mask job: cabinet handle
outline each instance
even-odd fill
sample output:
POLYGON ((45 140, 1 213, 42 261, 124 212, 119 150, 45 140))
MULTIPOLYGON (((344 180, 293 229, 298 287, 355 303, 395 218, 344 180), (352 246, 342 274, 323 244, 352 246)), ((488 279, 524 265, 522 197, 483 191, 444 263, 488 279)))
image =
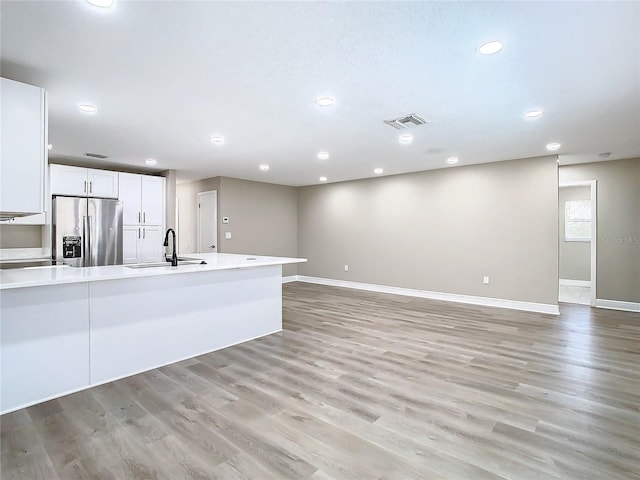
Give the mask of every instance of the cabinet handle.
POLYGON ((143 222, 141 223, 146 223, 146 212, 143 212, 143 222))
POLYGON ((87 193, 87 182, 85 179, 84 183, 83 192, 86 193, 87 193))
POLYGON ((89 184, 89 192, 92 193, 92 181, 90 181, 89 184))
POLYGON ((141 220, 141 213, 139 210, 138 215, 138 223, 142 223, 141 220))
POLYGON ((138 232, 138 237, 140 240, 141 236, 141 230, 139 227, 138 232))
POLYGON ((147 238, 146 237, 146 228, 143 228, 143 239, 147 238))

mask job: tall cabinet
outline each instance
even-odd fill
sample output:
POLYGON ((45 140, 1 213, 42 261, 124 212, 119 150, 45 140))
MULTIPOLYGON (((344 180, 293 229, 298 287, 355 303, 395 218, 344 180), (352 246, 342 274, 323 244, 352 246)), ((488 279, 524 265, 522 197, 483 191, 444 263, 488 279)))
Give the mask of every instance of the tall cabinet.
POLYGON ((1 77, 0 90, 1 129, 0 154, 0 219, 5 220, 26 215, 40 214, 45 211, 46 157, 47 147, 47 112, 45 91, 41 88, 7 79, 1 77))
POLYGON ((164 235, 165 201, 165 181, 163 177, 125 173, 119 173, 119 197, 123 204, 123 263, 136 263, 157 262, 162 260, 164 249, 163 245, 164 235))

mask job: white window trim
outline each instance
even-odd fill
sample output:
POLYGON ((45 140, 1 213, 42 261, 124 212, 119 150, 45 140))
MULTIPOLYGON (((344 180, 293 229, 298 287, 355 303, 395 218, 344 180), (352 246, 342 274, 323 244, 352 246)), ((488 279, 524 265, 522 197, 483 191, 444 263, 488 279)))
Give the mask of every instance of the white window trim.
MULTIPOLYGON (((566 200, 565 203, 564 231, 565 235, 564 236, 566 242, 582 242, 591 243, 591 237, 585 237, 575 236, 569 235, 567 225, 568 227, 569 222, 578 223, 580 222, 591 225, 592 221, 591 219, 575 219, 569 220, 568 211, 568 206, 569 202, 573 202, 577 200, 566 200)), ((589 230, 591 231, 591 227, 589 230)))

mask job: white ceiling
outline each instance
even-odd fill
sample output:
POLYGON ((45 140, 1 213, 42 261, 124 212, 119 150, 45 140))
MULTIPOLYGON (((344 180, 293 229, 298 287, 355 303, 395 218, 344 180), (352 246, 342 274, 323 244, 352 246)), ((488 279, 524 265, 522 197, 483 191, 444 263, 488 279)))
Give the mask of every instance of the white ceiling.
POLYGON ((373 176, 374 167, 384 167, 384 175, 446 167, 446 157, 459 156, 459 165, 546 155, 545 144, 559 141, 562 162, 597 161, 601 152, 612 152, 609 159, 640 156, 640 2, 253 2, 129 2, 117 0, 112 9, 98 9, 82 1, 21 2, 1 1, 1 76, 42 86, 49 92, 49 132, 53 158, 83 159, 85 151, 109 155, 108 163, 144 168, 144 159, 157 158, 157 169, 176 169, 180 181, 221 175, 289 185, 315 184, 322 174, 331 182, 373 176), (410 113, 421 115, 431 123, 408 130, 415 136, 411 146, 397 143, 398 132, 382 121, 410 113), (494 38, 505 42, 503 51, 490 57, 476 54, 477 46, 494 38), (321 108, 313 102, 320 95, 334 95, 336 106, 321 108), (81 114, 76 107, 82 101, 96 104, 98 114, 81 114), (542 107, 543 117, 525 121, 523 112, 542 107), (208 141, 213 134, 225 135, 226 143, 216 147, 208 141), (315 158, 320 150, 331 152, 328 161, 315 158), (268 173, 258 170, 262 162, 272 166, 268 173))

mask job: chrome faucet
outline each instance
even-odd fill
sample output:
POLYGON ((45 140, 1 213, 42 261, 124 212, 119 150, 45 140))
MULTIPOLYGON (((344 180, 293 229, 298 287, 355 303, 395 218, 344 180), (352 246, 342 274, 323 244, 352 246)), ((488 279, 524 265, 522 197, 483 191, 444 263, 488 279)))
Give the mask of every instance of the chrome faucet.
POLYGON ((165 252, 165 260, 171 263, 171 266, 178 266, 178 259, 176 251, 176 234, 173 228, 169 228, 166 233, 163 246, 168 247, 169 234, 171 231, 173 243, 173 249, 171 258, 169 259, 165 252))

